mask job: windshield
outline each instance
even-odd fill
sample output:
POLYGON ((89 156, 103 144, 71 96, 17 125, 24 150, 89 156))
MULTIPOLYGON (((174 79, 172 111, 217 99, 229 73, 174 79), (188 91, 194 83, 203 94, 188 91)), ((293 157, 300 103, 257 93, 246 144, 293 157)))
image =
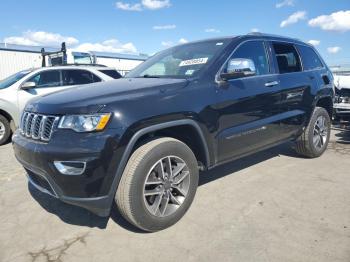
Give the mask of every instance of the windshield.
POLYGON ((0 89, 4 89, 7 88, 15 83, 31 72, 30 70, 24 70, 26 71, 21 71, 4 79, 0 81, 0 89))
POLYGON ((155 55, 130 72, 126 77, 129 78, 141 77, 170 78, 189 78, 197 75, 208 66, 223 49, 227 46, 231 39, 222 39, 220 40, 211 40, 203 42, 193 43, 177 46, 161 52, 155 55))

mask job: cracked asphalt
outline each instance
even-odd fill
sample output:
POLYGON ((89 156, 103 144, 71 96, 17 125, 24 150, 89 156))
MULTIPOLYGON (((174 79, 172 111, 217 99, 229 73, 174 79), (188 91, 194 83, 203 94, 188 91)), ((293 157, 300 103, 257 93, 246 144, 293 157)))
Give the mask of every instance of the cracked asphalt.
POLYGON ((350 127, 339 126, 334 128, 329 148, 321 158, 311 160, 298 157, 286 144, 242 159, 201 174, 200 184, 194 203, 183 219, 173 227, 157 233, 143 233, 128 225, 117 212, 113 212, 110 218, 100 218, 82 209, 65 204, 39 192, 27 184, 24 170, 16 161, 10 144, 0 147, 0 261, 179 261, 235 261, 254 262, 265 261, 350 262, 350 127))

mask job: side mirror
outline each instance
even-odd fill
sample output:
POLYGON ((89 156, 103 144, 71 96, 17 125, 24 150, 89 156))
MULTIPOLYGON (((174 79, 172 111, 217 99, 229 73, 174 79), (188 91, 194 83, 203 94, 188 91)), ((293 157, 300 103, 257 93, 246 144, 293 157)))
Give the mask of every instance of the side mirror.
POLYGON ((256 75, 256 70, 254 62, 250 59, 240 58, 236 58, 234 59, 230 59, 228 62, 227 68, 225 73, 221 73, 220 75, 221 79, 225 81, 227 80, 234 79, 256 75))
POLYGON ((36 87, 36 83, 34 82, 26 82, 22 84, 21 87, 22 90, 28 90, 36 87))

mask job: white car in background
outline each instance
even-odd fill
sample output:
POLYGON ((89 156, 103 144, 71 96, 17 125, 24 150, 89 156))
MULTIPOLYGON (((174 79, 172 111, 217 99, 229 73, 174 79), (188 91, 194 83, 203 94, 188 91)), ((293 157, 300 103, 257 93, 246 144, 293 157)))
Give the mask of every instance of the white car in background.
POLYGON ((97 65, 65 65, 63 66, 59 66, 45 67, 21 71, 5 79, 0 81, 0 145, 1 145, 7 142, 11 134, 18 126, 21 112, 28 101, 35 97, 43 95, 78 85, 88 84, 97 82, 108 81, 120 78, 122 77, 115 69, 97 65))
POLYGON ((334 116, 335 120, 339 120, 342 119, 350 121, 350 71, 348 72, 344 72, 340 73, 337 72, 333 72, 334 77, 335 91, 334 112, 334 116))

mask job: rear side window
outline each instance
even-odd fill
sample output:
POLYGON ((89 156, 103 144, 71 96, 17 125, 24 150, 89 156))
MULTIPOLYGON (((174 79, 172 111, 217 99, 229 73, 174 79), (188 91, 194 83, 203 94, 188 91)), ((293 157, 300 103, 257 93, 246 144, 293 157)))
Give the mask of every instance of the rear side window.
POLYGON ((98 70, 102 73, 106 75, 115 79, 118 79, 122 77, 116 70, 98 70))
POLYGON ((70 85, 80 85, 92 83, 101 81, 101 79, 97 77, 97 76, 90 72, 85 70, 63 70, 62 73, 63 81, 63 85, 67 86, 70 85))
POLYGON ((42 72, 36 75, 27 81, 28 82, 33 82, 35 83, 37 88, 41 88, 54 87, 61 86, 60 75, 60 71, 56 70, 51 70, 43 72, 42 72))
POLYGON ((323 65, 319 57, 313 49, 309 47, 305 46, 298 45, 298 47, 297 47, 301 55, 304 70, 311 70, 321 68, 323 67, 323 65))
POLYGON ((301 70, 301 63, 297 52, 295 48, 292 44, 278 43, 273 43, 273 46, 276 57, 277 62, 280 74, 296 72, 300 72, 301 70))

